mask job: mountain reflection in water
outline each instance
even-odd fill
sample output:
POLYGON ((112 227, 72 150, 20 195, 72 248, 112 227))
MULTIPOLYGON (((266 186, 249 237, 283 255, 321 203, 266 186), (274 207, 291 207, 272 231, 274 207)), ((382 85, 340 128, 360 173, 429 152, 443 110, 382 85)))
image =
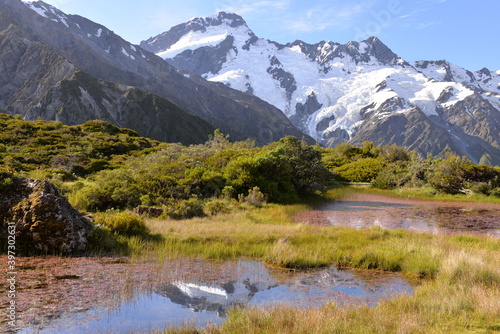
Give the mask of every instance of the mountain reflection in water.
MULTIPOLYGON (((251 305, 286 304, 305 307, 310 306, 320 306, 328 301, 333 301, 340 305, 375 304, 382 298, 386 298, 403 293, 411 293, 412 288, 402 277, 392 274, 375 274, 361 276, 361 272, 339 270, 333 266, 327 269, 291 274, 287 278, 274 279, 272 275, 264 274, 255 277, 244 275, 232 280, 222 283, 208 285, 200 282, 179 281, 165 284, 155 289, 155 293, 165 297, 171 301, 195 312, 204 312, 208 311, 223 317, 230 308, 237 306, 251 305)), ((253 264, 254 269, 266 271, 268 269, 259 262, 239 261, 253 264)))

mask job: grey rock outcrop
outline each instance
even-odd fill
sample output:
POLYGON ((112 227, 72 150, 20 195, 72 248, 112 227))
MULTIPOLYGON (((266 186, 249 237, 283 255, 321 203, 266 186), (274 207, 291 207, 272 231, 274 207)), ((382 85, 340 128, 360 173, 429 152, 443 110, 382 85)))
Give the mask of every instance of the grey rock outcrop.
POLYGON ((3 223, 0 238, 6 240, 8 223, 15 223, 16 251, 22 253, 36 253, 73 254, 85 251, 87 246, 87 237, 94 227, 90 220, 71 206, 67 199, 59 193, 53 184, 47 181, 41 181, 24 178, 14 178, 9 186, 4 186, 0 194, 0 219, 3 223))

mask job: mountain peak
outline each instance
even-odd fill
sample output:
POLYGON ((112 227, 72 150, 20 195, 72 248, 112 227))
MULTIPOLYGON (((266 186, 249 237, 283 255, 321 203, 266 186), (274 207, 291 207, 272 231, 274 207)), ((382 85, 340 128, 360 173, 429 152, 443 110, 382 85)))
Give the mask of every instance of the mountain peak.
POLYGON ((156 53, 161 52, 166 50, 179 41, 183 37, 191 33, 205 33, 219 27, 222 29, 225 27, 235 29, 242 28, 252 34, 245 21, 242 17, 236 14, 221 11, 214 15, 206 17, 197 17, 193 18, 187 22, 174 26, 170 30, 141 42, 140 46, 147 50, 156 53))
MULTIPOLYGON (((231 27, 234 28, 241 26, 245 26, 247 25, 244 19, 240 16, 238 14, 225 12, 224 11, 220 11, 212 18, 216 18, 215 20, 211 20, 212 23, 219 23, 217 22, 225 23, 231 27)), ((208 22, 209 18, 207 18, 208 22)))
POLYGON ((370 47, 369 53, 373 56, 378 60, 384 64, 396 64, 400 58, 399 56, 394 53, 391 49, 378 38, 374 36, 372 36, 362 42, 370 47))
POLYGON ((230 13, 221 11, 216 14, 211 16, 205 17, 196 17, 183 24, 179 25, 176 27, 183 26, 192 30, 193 31, 205 31, 206 28, 211 27, 215 27, 225 25, 232 28, 236 28, 242 26, 247 26, 245 20, 240 16, 234 13, 230 13))
POLYGON ((55 7, 42 1, 36 0, 22 0, 22 4, 23 3, 31 9, 41 16, 51 19, 55 21, 61 21, 59 20, 65 21, 66 17, 64 13, 55 7))

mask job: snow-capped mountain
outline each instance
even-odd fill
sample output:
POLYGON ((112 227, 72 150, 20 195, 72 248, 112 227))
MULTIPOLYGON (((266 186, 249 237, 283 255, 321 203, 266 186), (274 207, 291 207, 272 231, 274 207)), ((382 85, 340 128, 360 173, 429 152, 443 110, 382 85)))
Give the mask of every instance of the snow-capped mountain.
POLYGON ((468 156, 473 162, 500 164, 500 71, 495 72, 484 69, 473 73, 445 61, 422 61, 410 63, 402 59, 374 36, 364 41, 344 44, 327 41, 311 44, 298 41, 284 45, 257 37, 241 17, 235 14, 220 12, 216 16, 193 19, 166 32, 142 42, 141 46, 163 58, 176 67, 195 73, 211 81, 220 82, 235 89, 255 95, 282 110, 299 129, 324 144, 332 146, 343 141, 359 144, 366 140, 381 144, 398 144, 425 154, 431 153, 437 155, 449 151, 468 156))
POLYGON ((158 56, 126 41, 104 26, 77 15, 69 15, 42 1, 14 0, 1 0, 0 8, 0 112, 19 114, 26 119, 58 120, 67 124, 79 124, 91 119, 102 119, 119 126, 134 129, 142 135, 158 140, 188 144, 205 142, 216 127, 236 140, 252 139, 261 144, 277 141, 288 134, 299 137, 303 135, 280 110, 259 98, 174 68, 158 56))

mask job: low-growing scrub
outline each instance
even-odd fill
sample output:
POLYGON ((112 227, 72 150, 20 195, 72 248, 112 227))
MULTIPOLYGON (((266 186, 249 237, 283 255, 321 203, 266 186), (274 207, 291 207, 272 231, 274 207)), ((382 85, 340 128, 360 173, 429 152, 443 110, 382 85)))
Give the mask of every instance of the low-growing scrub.
POLYGON ((144 220, 140 217, 133 213, 124 211, 125 212, 108 212, 99 214, 95 216, 95 225, 103 227, 112 233, 124 236, 143 236, 148 234, 149 230, 144 220))
POLYGON ((323 162, 336 176, 336 181, 349 182, 369 182, 374 187, 382 189, 398 189, 402 187, 417 188, 431 188, 434 192, 453 195, 458 194, 464 195, 477 194, 494 197, 498 195, 500 184, 500 168, 496 166, 476 165, 466 158, 449 153, 442 157, 429 156, 425 159, 414 152, 410 152, 401 147, 390 145, 375 147, 372 142, 364 142, 360 148, 347 143, 340 144, 333 148, 327 148, 323 150, 323 162))
POLYGON ((119 253, 121 249, 124 245, 119 243, 117 236, 112 233, 104 226, 98 225, 90 232, 87 238, 88 243, 87 248, 87 252, 90 254, 96 254, 119 253))
POLYGON ((232 200, 215 198, 211 200, 209 200, 206 204, 205 202, 204 211, 208 216, 215 216, 220 214, 229 213, 231 209, 231 206, 233 206, 232 200))
POLYGON ((201 217, 205 215, 202 202, 196 197, 193 197, 186 200, 178 199, 171 199, 163 200, 162 203, 163 213, 160 217, 166 218, 177 219, 175 220, 189 219, 195 217, 201 217))

